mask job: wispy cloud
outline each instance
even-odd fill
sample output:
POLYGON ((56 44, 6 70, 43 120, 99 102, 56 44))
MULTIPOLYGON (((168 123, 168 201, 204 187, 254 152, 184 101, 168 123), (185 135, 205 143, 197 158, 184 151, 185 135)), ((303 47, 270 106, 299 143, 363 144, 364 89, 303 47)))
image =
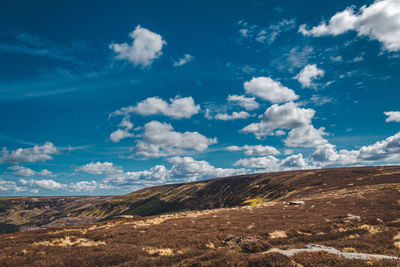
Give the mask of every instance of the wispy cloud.
POLYGON ((0 52, 5 53, 18 53, 27 54, 33 56, 39 56, 48 58, 52 59, 56 59, 71 62, 77 64, 82 64, 73 54, 76 52, 76 48, 69 46, 61 45, 49 40, 43 39, 38 36, 27 33, 19 33, 21 34, 12 35, 8 36, 10 41, 0 44, 0 52))

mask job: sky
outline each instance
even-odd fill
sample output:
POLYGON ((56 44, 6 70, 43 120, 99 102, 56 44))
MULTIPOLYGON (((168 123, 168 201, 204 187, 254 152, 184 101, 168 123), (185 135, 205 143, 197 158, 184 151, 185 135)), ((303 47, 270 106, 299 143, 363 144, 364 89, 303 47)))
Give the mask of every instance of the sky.
POLYGON ((0 152, 0 196, 33 195, 113 195, 127 193, 154 185, 188 182, 211 178, 251 173, 349 166, 400 164, 400 0, 358 1, 92 1, 22 1, 2 1, 0 5, 0 152))

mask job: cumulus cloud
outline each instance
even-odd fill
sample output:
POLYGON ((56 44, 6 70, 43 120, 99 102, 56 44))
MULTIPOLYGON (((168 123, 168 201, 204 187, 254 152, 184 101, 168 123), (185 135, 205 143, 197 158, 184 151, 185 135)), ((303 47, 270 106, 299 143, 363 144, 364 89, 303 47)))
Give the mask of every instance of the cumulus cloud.
POLYGON ((0 164, 5 163, 13 163, 32 162, 36 162, 40 161, 42 162, 53 159, 52 155, 59 153, 59 150, 50 142, 45 142, 42 146, 36 145, 31 148, 19 148, 13 151, 8 151, 6 147, 3 147, 2 152, 1 150, 0 164))
POLYGON ((386 117, 386 122, 400 122, 400 111, 390 111, 388 112, 384 112, 385 115, 389 117, 387 119, 386 117))
POLYGON ((234 166, 243 166, 248 168, 259 169, 277 170, 279 169, 279 161, 276 157, 269 155, 268 156, 262 157, 254 157, 250 158, 240 159, 234 163, 234 166))
POLYGON ((166 42, 162 38, 162 36, 138 25, 133 32, 129 35, 133 40, 132 44, 124 43, 114 43, 110 44, 109 48, 114 51, 117 55, 116 56, 117 59, 121 59, 128 60, 136 66, 140 65, 145 66, 150 66, 155 59, 159 58, 162 54, 162 49, 166 42))
POLYGON ((359 151, 359 158, 370 161, 373 160, 386 160, 390 159, 394 157, 398 157, 400 152, 400 131, 398 133, 385 139, 386 140, 379 141, 372 145, 360 147, 362 148, 359 151))
POLYGON ((184 65, 188 63, 193 60, 194 60, 194 57, 193 56, 189 54, 185 54, 184 57, 181 58, 174 62, 173 65, 174 66, 176 67, 184 65))
POLYGON ((244 88, 246 93, 254 95, 259 97, 272 103, 279 103, 286 102, 298 99, 298 97, 293 90, 286 87, 282 85, 279 81, 275 81, 269 77, 255 77, 248 81, 244 82, 244 88))
POLYGON ((141 171, 130 171, 115 175, 108 175, 104 181, 104 184, 119 187, 130 187, 134 185, 138 185, 142 187, 146 184, 157 183, 165 183, 170 179, 170 174, 168 170, 165 166, 161 165, 157 165, 147 170, 141 171))
POLYGON ((277 155, 281 153, 275 148, 271 146, 265 145, 246 145, 242 146, 229 146, 224 150, 231 151, 244 151, 245 155, 254 156, 261 156, 270 155, 268 154, 277 155))
POLYGON ((248 168, 257 169, 260 171, 275 171, 295 169, 299 169, 312 168, 303 157, 301 153, 296 155, 292 155, 284 159, 280 160, 275 157, 270 155, 263 157, 255 157, 240 159, 233 164, 236 166, 243 166, 248 168))
POLYGON ((212 118, 216 120, 222 120, 224 121, 241 119, 245 119, 251 116, 250 115, 248 112, 244 111, 239 111, 241 112, 232 112, 232 114, 222 113, 215 114, 213 118, 211 115, 209 115, 205 117, 210 119, 212 118))
POLYGON ((117 166, 114 166, 112 162, 102 162, 96 161, 98 162, 91 162, 75 169, 75 171, 79 171, 88 173, 93 174, 104 174, 102 173, 109 174, 122 173, 122 168, 117 166))
POLYGON ((7 192, 16 192, 23 191, 23 189, 17 185, 17 183, 13 181, 4 180, 0 178, 0 191, 7 192))
POLYGON ((306 87, 312 87, 315 85, 311 82, 315 79, 323 77, 325 73, 324 70, 320 69, 317 68, 316 64, 309 64, 304 67, 294 78, 298 80, 301 84, 303 88, 306 87))
POLYGON ((363 146, 358 150, 345 150, 345 149, 337 151, 336 146, 328 143, 316 147, 316 148, 312 154, 312 158, 317 164, 321 166, 334 165, 342 165, 363 164, 372 162, 377 161, 386 161, 396 159, 398 159, 400 155, 400 131, 398 133, 383 140, 368 146, 363 146))
POLYGON ((29 179, 31 180, 20 179, 19 182, 20 183, 25 186, 28 186, 32 188, 37 188, 41 189, 54 190, 63 189, 65 186, 62 184, 53 180, 49 179, 50 180, 45 179, 39 180, 29 179))
POLYGON ((157 184, 171 182, 193 181, 202 178, 207 178, 229 176, 243 174, 247 172, 247 170, 242 168, 234 169, 236 168, 217 168, 206 161, 198 161, 190 157, 180 157, 176 156, 168 159, 168 161, 171 165, 170 169, 162 165, 157 165, 147 170, 132 172, 124 172, 123 174, 110 176, 106 178, 105 183, 117 186, 122 186, 127 187, 140 184, 141 185, 148 183, 153 184, 157 184))
POLYGON ((217 143, 217 138, 208 138, 197 132, 184 132, 182 133, 174 131, 173 127, 169 124, 156 121, 151 121, 144 126, 144 132, 141 140, 138 141, 136 145, 136 154, 147 157, 159 157, 173 155, 177 155, 189 150, 203 151, 208 148, 209 145, 217 143))
POLYGON ((189 181, 193 181, 199 178, 210 177, 221 177, 237 175, 246 173, 245 169, 220 168, 216 168, 206 161, 197 161, 190 157, 173 157, 167 160, 172 164, 170 172, 173 177, 178 178, 185 178, 189 181))
POLYGON ((92 192, 97 189, 108 189, 112 188, 111 186, 101 183, 94 181, 80 181, 72 183, 67 184, 58 182, 54 180, 50 179, 19 179, 17 182, 13 181, 4 180, 0 178, 0 191, 7 192, 28 192, 32 193, 37 194, 42 190, 51 191, 62 191, 64 190, 72 192, 92 192))
POLYGON ((184 98, 178 97, 171 98, 169 103, 158 97, 150 97, 146 99, 139 102, 136 106, 132 106, 124 107, 111 113, 110 116, 122 115, 126 116, 132 113, 135 113, 143 116, 158 115, 162 115, 170 117, 177 119, 189 118, 200 111, 200 105, 196 105, 192 97, 182 97, 184 98))
POLYGON ((301 153, 300 153, 296 155, 292 155, 282 160, 281 159, 280 165, 285 169, 300 169, 309 168, 311 167, 303 157, 301 153))
POLYGON ((130 133, 129 130, 131 130, 133 128, 133 124, 130 122, 129 117, 130 116, 125 116, 127 117, 124 117, 118 126, 124 129, 118 129, 110 134, 110 140, 113 142, 118 142, 123 139, 128 138, 134 137, 134 134, 130 133))
POLYGON ((256 101, 254 97, 246 97, 243 95, 229 95, 228 97, 228 101, 237 103, 238 105, 244 108, 249 111, 259 108, 259 104, 256 101))
POLYGON ((68 190, 74 192, 92 192, 98 188, 102 189, 102 185, 98 183, 95 181, 78 181, 80 182, 72 183, 69 185, 68 186, 68 190))
POLYGON ((384 48, 389 51, 400 51, 400 1, 396 0, 384 0, 382 1, 376 1, 369 6, 363 5, 356 14, 353 6, 347 8, 331 17, 328 23, 323 21, 317 26, 315 26, 310 29, 304 24, 300 26, 299 30, 303 35, 310 36, 320 36, 331 35, 335 36, 350 31, 356 31, 361 36, 366 36, 373 40, 377 40, 382 43, 384 48))
POLYGON ((253 133, 257 138, 261 138, 270 135, 274 135, 273 129, 291 129, 309 125, 315 113, 315 110, 308 108, 308 109, 299 107, 296 103, 289 102, 282 105, 275 104, 266 109, 265 113, 259 116, 261 122, 257 123, 253 123, 243 128, 241 131, 247 133, 253 133))
POLYGON ((322 137, 323 136, 328 134, 324 132, 324 128, 322 127, 318 129, 315 129, 314 126, 309 124, 304 126, 295 128, 291 130, 288 134, 287 138, 283 141, 287 147, 314 147, 323 144, 327 143, 327 140, 322 137))
POLYGON ((110 134, 110 139, 111 141, 116 143, 120 142, 120 140, 127 138, 133 137, 135 136, 131 133, 130 133, 125 129, 118 129, 116 130, 110 134))
POLYGON ((41 190, 49 190, 53 191, 66 190, 72 192, 92 192, 96 189, 102 189, 107 186, 104 185, 95 181, 79 181, 74 183, 66 184, 60 183, 56 181, 43 179, 41 180, 30 179, 30 180, 21 179, 18 181, 19 185, 19 191, 28 191, 32 193, 37 193, 41 190))
POLYGON ((15 165, 7 168, 8 170, 12 170, 14 175, 19 176, 27 177, 36 175, 41 176, 49 176, 53 175, 51 171, 49 171, 46 169, 44 169, 39 172, 37 172, 29 168, 23 166, 15 165))

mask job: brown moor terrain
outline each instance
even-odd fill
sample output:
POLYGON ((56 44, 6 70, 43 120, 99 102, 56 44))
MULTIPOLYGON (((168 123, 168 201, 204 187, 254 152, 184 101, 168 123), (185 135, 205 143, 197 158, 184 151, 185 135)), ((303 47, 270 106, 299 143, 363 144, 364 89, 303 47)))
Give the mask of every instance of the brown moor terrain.
MULTIPOLYGON (((81 197, 82 205, 69 205, 67 212, 60 209, 49 217, 49 210, 42 209, 33 217, 37 226, 45 224, 43 229, 0 235, 0 266, 161 266, 165 265, 188 266, 386 266, 399 266, 399 259, 365 259, 349 258, 325 252, 300 252, 293 255, 283 255, 288 251, 312 244, 322 245, 334 248, 346 255, 376 254, 396 257, 400 257, 400 166, 384 166, 311 170, 256 174, 214 179, 190 183, 169 185, 148 188, 123 196, 92 199, 81 197), (84 225, 53 227, 63 225, 60 221, 78 221, 99 220, 101 221, 84 225), (295 205, 290 205, 290 201, 300 201, 295 205)), ((23 208, 17 205, 9 209, 3 205, 4 222, 11 222, 14 215, 23 208)), ((0 203, 11 200, 1 199, 0 203)))

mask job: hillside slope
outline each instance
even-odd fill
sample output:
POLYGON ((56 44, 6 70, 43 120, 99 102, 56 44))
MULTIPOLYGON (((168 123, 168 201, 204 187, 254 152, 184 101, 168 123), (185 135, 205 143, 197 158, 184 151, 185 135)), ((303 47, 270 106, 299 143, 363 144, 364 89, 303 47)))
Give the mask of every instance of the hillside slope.
MULTIPOLYGON (((0 233, 5 232, 13 232, 19 230, 20 226, 30 227, 44 225, 59 219, 69 217, 73 217, 82 210, 92 206, 96 203, 110 198, 111 197, 93 196, 69 196, 67 197, 62 196, 58 197, 0 197, 0 233)), ((95 217, 82 219, 80 219, 80 223, 85 222, 96 221, 95 217)))
MULTIPOLYGON (((253 205, 265 202, 276 201, 287 201, 300 198, 304 198, 308 196, 341 190, 346 188, 384 184, 398 183, 400 179, 400 166, 385 166, 383 167, 361 167, 290 171, 270 173, 264 173, 218 178, 188 183, 164 185, 146 188, 126 195, 111 197, 43 197, 0 198, 0 223, 6 223, 14 225, 41 225, 58 226, 79 224, 99 220, 104 220, 123 215, 133 215, 148 216, 181 211, 198 210, 253 205)), ((9 229, 10 225, 5 225, 5 229, 9 229)))
POLYGON ((103 200, 76 213, 115 217, 106 221, 71 227, 57 227, 0 235, 0 266, 11 266, 294 266, 394 266, 399 266, 400 258, 400 167, 370 167, 286 172, 224 178, 186 184, 162 186, 144 189, 127 195, 103 200), (178 209, 201 209, 143 217, 131 215, 119 216, 128 213, 136 214, 143 211, 150 213, 163 213, 178 209), (289 205, 291 200, 296 200, 297 205, 289 205))
POLYGON ((236 176, 220 178, 188 183, 166 185, 146 188, 126 195, 116 197, 100 202, 85 210, 79 215, 107 218, 120 215, 134 215, 147 216, 186 210, 198 210, 250 205, 269 201, 288 200, 304 197, 313 194, 352 187, 400 182, 400 166, 386 166, 384 167, 362 167, 291 171, 236 176))

